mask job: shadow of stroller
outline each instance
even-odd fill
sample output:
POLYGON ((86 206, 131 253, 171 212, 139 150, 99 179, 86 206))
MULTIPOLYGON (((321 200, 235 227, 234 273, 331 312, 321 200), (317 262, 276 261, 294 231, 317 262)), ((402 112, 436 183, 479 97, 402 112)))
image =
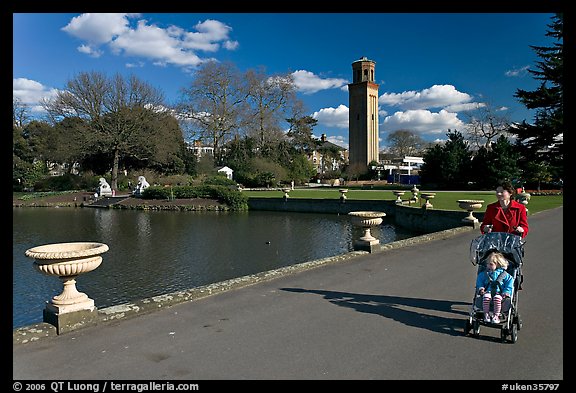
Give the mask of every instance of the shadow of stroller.
POLYGON ((433 311, 442 312, 464 316, 468 316, 468 308, 471 303, 460 302, 381 295, 373 295, 343 292, 297 288, 281 288, 281 290, 298 293, 309 293, 321 295, 331 303, 343 307, 351 308, 359 312, 374 314, 389 318, 409 326, 455 336, 463 336, 463 318, 451 318, 437 315, 426 311, 433 311), (465 310, 456 310, 454 306, 464 306, 465 310), (413 307, 420 310, 411 310, 413 307))

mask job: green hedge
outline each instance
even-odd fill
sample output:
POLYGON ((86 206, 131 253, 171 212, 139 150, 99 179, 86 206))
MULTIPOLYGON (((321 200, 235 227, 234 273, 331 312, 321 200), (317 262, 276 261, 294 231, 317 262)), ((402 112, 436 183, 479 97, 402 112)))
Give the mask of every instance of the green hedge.
POLYGON ((142 195, 142 199, 187 199, 200 198, 215 199, 228 206, 233 210, 248 210, 248 197, 237 190, 233 190, 226 186, 216 185, 202 185, 198 186, 182 186, 164 187, 152 186, 145 189, 142 195))

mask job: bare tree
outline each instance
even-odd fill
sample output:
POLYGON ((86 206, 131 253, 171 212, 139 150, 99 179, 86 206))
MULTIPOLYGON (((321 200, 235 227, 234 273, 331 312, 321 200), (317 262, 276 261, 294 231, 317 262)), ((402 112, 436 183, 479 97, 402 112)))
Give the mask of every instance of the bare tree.
POLYGON ((18 98, 13 98, 13 125, 21 129, 29 122, 31 118, 29 105, 23 102, 18 98))
POLYGON ((247 135, 254 137, 258 142, 258 147, 263 150, 269 142, 276 141, 283 137, 279 124, 288 107, 295 101, 295 86, 293 78, 290 74, 272 76, 268 76, 262 67, 258 71, 250 70, 246 74, 246 78, 250 92, 248 100, 251 106, 251 114, 246 124, 248 128, 247 135))
POLYGON ((466 128, 468 140, 477 147, 483 146, 488 149, 493 141, 496 141, 500 135, 509 136, 508 129, 510 128, 511 122, 505 113, 496 109, 491 105, 478 105, 476 109, 466 114, 468 120, 466 128))
POLYGON ((53 99, 44 101, 43 105, 52 119, 56 121, 66 118, 80 118, 86 121, 92 131, 87 139, 87 143, 103 152, 109 152, 112 156, 112 164, 111 186, 115 191, 117 187, 118 170, 120 159, 125 156, 134 156, 139 159, 147 159, 138 152, 151 150, 144 147, 151 143, 150 135, 143 135, 143 124, 156 117, 164 101, 163 93, 132 75, 128 80, 119 74, 111 78, 107 78, 105 74, 97 72, 82 72, 67 82, 66 89, 58 92, 53 99))
POLYGON ((389 145, 389 150, 394 157, 414 156, 420 154, 425 144, 424 140, 414 132, 406 129, 401 129, 391 133, 386 139, 389 145))
POLYGON ((217 164, 222 156, 221 148, 234 136, 238 136, 242 125, 243 114, 247 112, 247 101, 249 90, 244 78, 233 64, 229 63, 206 62, 197 70, 195 78, 188 87, 182 88, 182 100, 177 106, 177 111, 184 122, 188 122, 189 126, 196 132, 200 140, 208 141, 214 149, 214 157, 217 164))

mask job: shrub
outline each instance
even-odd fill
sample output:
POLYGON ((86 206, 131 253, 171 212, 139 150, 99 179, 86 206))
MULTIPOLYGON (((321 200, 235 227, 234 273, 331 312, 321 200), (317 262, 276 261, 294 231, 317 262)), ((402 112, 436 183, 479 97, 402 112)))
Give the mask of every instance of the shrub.
POLYGON ((214 185, 202 185, 200 186, 184 186, 166 187, 152 186, 147 188, 142 195, 142 199, 168 199, 172 196, 177 199, 187 199, 200 198, 215 199, 228 206, 233 210, 248 210, 248 197, 239 191, 231 190, 228 186, 214 185))

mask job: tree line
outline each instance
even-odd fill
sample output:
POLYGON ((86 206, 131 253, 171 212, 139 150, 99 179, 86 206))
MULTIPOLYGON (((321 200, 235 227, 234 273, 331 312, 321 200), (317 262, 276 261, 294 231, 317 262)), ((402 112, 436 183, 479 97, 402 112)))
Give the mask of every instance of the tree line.
MULTIPOLYGON (((247 186, 261 186, 283 181, 305 182, 316 174, 308 155, 319 148, 331 163, 341 160, 339 152, 315 139, 312 133, 318 121, 306 114, 303 102, 297 98, 294 80, 290 74, 268 75, 263 67, 242 72, 232 63, 206 62, 198 69, 194 80, 182 88, 179 102, 169 106, 161 91, 134 76, 125 77, 119 74, 110 77, 100 72, 81 72, 68 81, 65 87, 52 98, 41 101, 47 116, 41 120, 31 120, 30 109, 16 98, 13 102, 13 183, 15 188, 30 187, 47 175, 49 163, 63 164, 67 169, 109 176, 113 190, 117 189, 120 172, 148 169, 166 175, 184 174, 194 176, 225 164, 235 170, 235 180, 247 186), (185 140, 213 146, 214 154, 198 162, 185 140), (281 127, 284 121, 290 126, 286 133, 281 127)), ((532 47, 540 59, 535 70, 528 70, 541 84, 535 91, 517 90, 515 97, 528 108, 536 110, 535 122, 514 124, 498 117, 488 108, 468 122, 468 140, 457 130, 448 130, 445 144, 426 144, 411 130, 398 130, 388 136, 392 152, 398 156, 422 154, 425 160, 421 175, 422 183, 436 184, 440 187, 459 187, 471 182, 480 187, 496 179, 504 178, 546 179, 563 177, 563 15, 556 14, 546 34, 557 41, 552 47, 532 47)), ((334 177, 359 176, 328 167, 334 177)))

